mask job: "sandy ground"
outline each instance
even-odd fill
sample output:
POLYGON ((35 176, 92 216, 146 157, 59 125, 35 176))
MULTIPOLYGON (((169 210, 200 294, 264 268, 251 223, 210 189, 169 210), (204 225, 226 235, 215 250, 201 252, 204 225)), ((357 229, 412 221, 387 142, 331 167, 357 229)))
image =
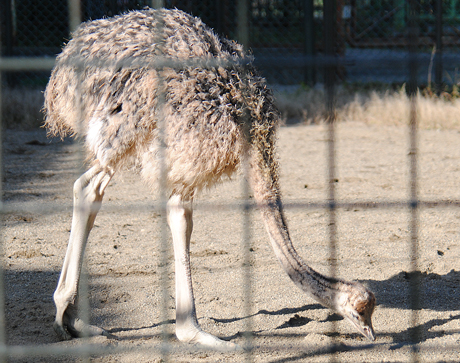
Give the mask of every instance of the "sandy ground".
MULTIPOLYGON (((411 251, 409 208, 390 204, 402 201, 409 195, 408 140, 406 128, 345 123, 339 126, 337 134, 337 198, 342 202, 390 202, 380 209, 348 204, 337 212, 337 270, 340 277, 360 280, 375 292, 378 304, 374 317, 377 340, 369 343, 341 318, 317 304, 294 286, 275 259, 257 211, 250 214, 249 246, 242 243, 244 219, 240 207, 244 195, 240 176, 201 195, 196 204, 192 242, 192 263, 198 319, 205 330, 241 345, 245 344, 244 332, 251 329, 255 348, 251 354, 192 351, 174 339, 174 298, 172 266, 162 263, 162 255, 171 256, 171 250, 161 253, 162 218, 155 206, 155 196, 139 180, 137 175, 127 172, 117 175, 109 187, 87 249, 87 268, 92 322, 112 333, 114 338, 90 338, 86 355, 96 362, 231 362, 247 361, 264 362, 341 362, 460 361, 460 245, 460 209, 454 206, 426 207, 419 210, 418 241, 420 280, 420 309, 417 313, 419 355, 414 358, 410 344, 412 313, 409 296, 411 251), (252 301, 250 311, 245 310, 244 271, 249 262, 252 273, 252 301), (162 312, 162 270, 168 275, 167 310, 162 312), (157 350, 165 332, 174 349, 168 355, 157 350), (337 343, 335 357, 329 353, 333 340, 337 343), (93 351, 99 348, 109 351, 107 355, 93 351)), ((5 133, 4 199, 13 210, 4 215, 3 242, 5 260, 7 340, 14 354, 10 361, 74 362, 84 360, 72 354, 87 342, 82 339, 59 343, 53 331, 54 309, 52 298, 65 252, 71 221, 71 186, 81 167, 81 157, 77 146, 68 141, 46 140, 45 131, 5 133), (25 346, 36 350, 37 357, 21 357, 25 346), (58 356, 40 356, 54 351, 58 356)), ((314 268, 324 273, 330 270, 328 212, 319 205, 327 198, 327 134, 324 126, 296 126, 281 127, 279 134, 279 151, 281 162, 281 182, 291 235, 300 254, 314 268)), ((424 130, 419 132, 419 196, 424 200, 460 200, 460 132, 424 130)))

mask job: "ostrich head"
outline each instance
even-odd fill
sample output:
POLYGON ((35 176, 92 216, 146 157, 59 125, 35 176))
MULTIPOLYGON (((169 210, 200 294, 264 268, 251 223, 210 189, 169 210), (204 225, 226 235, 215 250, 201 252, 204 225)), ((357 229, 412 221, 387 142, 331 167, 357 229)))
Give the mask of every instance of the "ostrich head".
POLYGON ((347 282, 344 286, 345 288, 338 294, 338 298, 336 302, 336 310, 344 317, 361 333, 367 338, 373 342, 375 339, 375 335, 372 323, 372 315, 376 304, 376 300, 373 293, 358 282, 347 282))

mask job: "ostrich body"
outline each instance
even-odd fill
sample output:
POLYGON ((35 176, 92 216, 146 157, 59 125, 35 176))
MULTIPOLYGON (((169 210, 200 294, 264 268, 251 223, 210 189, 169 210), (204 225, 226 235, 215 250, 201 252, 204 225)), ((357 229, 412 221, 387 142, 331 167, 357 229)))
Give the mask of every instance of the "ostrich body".
POLYGON ((272 93, 251 66, 234 65, 209 67, 194 66, 151 68, 140 65, 119 66, 116 62, 126 59, 132 60, 153 61, 157 55, 176 61, 195 59, 237 61, 245 58, 241 45, 218 36, 198 19, 178 10, 152 10, 148 9, 82 24, 58 57, 45 93, 46 126, 52 135, 76 134, 84 139, 91 166, 74 184, 74 208, 70 238, 61 274, 54 296, 56 308, 55 331, 61 339, 84 335, 107 335, 103 329, 85 324, 78 318, 76 309, 79 278, 85 246, 108 184, 116 171, 133 162, 138 164, 145 180, 153 185, 160 174, 166 175, 165 183, 170 196, 167 206, 167 220, 172 233, 175 257, 176 299, 176 334, 179 340, 210 347, 231 348, 233 343, 224 341, 202 330, 197 322, 191 277, 189 251, 192 228, 192 201, 197 192, 218 182, 236 170, 246 151, 249 159, 250 183, 277 258, 294 283, 323 305, 336 311, 346 318, 365 336, 374 341, 371 319, 375 304, 374 294, 359 283, 325 277, 306 265, 293 247, 282 210, 275 147, 275 135, 279 116, 274 106, 272 93), (73 60, 83 60, 83 65, 79 71, 73 60), (102 62, 107 66, 98 66, 102 62))

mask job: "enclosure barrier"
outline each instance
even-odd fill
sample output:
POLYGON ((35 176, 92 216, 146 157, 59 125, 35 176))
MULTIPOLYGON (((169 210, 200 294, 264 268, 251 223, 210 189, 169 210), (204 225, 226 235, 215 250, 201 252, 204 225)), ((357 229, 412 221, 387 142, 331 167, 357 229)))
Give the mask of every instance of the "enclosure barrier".
MULTIPOLYGON (((417 89, 417 54, 413 45, 410 49, 409 62, 400 62, 406 66, 410 75, 408 90, 411 100, 408 137, 410 141, 407 161, 410 166, 409 184, 410 194, 406 201, 377 202, 371 201, 344 203, 336 200, 335 185, 337 161, 336 156, 335 116, 334 103, 336 81, 335 77, 337 65, 343 64, 335 53, 335 10, 333 1, 324 1, 325 28, 332 31, 325 36, 327 43, 323 58, 306 56, 296 59, 305 66, 322 64, 325 74, 328 130, 327 145, 328 197, 324 203, 284 203, 284 209, 326 209, 329 215, 328 226, 330 258, 331 264, 330 275, 337 276, 337 210, 345 208, 388 209, 405 208, 410 216, 409 226, 410 234, 409 242, 411 264, 408 270, 412 272, 418 271, 418 213, 421 208, 436 207, 460 207, 460 201, 454 200, 423 201, 419 199, 417 185, 418 176, 417 172, 418 152, 416 95, 417 89)), ((173 352, 195 352, 200 350, 186 345, 170 343, 166 329, 163 333, 163 342, 157 345, 132 348, 122 347, 101 347, 96 344, 81 343, 71 347, 63 347, 43 345, 26 345, 10 346, 6 344, 4 312, 5 306, 5 291, 3 287, 3 276, 0 276, 0 359, 3 363, 11 359, 22 358, 71 356, 89 360, 92 355, 105 355, 132 352, 133 350, 159 354, 167 362, 173 352)), ((142 210, 154 210, 160 213, 162 220, 159 246, 162 258, 160 277, 162 283, 163 305, 161 321, 167 321, 166 307, 170 293, 168 288, 169 270, 166 251, 168 251, 168 230, 166 220, 166 193, 165 178, 160 178, 161 199, 153 204, 137 205, 130 206, 142 210)), ((241 248, 246 251, 251 248, 251 215, 255 205, 249 197, 249 188, 247 182, 242 182, 241 191, 245 202, 225 205, 202 202, 200 208, 209 212, 226 209, 241 212, 243 232, 241 238, 241 248)), ((420 303, 418 275, 410 280, 410 295, 412 312, 411 327, 411 362, 424 360, 418 348, 421 333, 418 323, 418 314, 420 303)), ((31 70, 51 70, 55 59, 45 58, 9 58, 0 58, 0 72, 31 70)), ((157 58, 154 63, 142 64, 137 60, 127 59, 117 63, 117 67, 138 66, 156 68, 184 66, 211 67, 232 65, 221 61, 192 59, 188 62, 179 62, 164 58, 157 58)), ((24 210, 34 213, 55 213, 65 208, 61 206, 31 203, 1 203, 2 213, 24 210)), ((251 317, 252 291, 252 276, 250 257, 246 252, 242 276, 244 289, 244 316, 251 317)), ((253 361, 253 354, 260 348, 253 343, 251 319, 248 318, 245 337, 246 341, 244 359, 249 362, 253 361)), ((312 357, 331 354, 331 361, 336 361, 336 354, 343 348, 335 342, 327 350, 313 349, 312 357)), ((72 14, 70 18, 73 29, 79 22, 78 2, 70 1, 72 14)), ((409 44, 415 45, 417 40, 414 23, 409 30, 409 44)), ((266 67, 279 67, 279 60, 263 59, 261 63, 266 67)), ((348 347, 346 349, 373 350, 372 344, 354 348, 348 347)), ((266 350, 279 351, 285 348, 281 346, 262 347, 266 350)), ((248 30, 243 27, 239 29, 240 38, 245 39, 248 30)), ((87 281, 83 278, 82 285, 83 296, 87 295, 87 281)), ((243 24, 247 21, 247 14, 242 13, 239 18, 243 24)), ((247 174, 247 161, 243 166, 243 173, 247 174)), ((159 129, 164 130, 160 116, 159 129)), ((240 13, 244 7, 244 2, 240 2, 240 13)), ((80 159, 85 159, 81 148, 80 159)), ((83 314, 90 309, 82 307, 83 314)), ((75 67, 81 66, 76 60, 75 67)), ((88 307, 88 299, 83 300, 88 307)), ((108 65, 100 63, 101 68, 108 65)), ((452 345, 451 350, 459 348, 452 345)))

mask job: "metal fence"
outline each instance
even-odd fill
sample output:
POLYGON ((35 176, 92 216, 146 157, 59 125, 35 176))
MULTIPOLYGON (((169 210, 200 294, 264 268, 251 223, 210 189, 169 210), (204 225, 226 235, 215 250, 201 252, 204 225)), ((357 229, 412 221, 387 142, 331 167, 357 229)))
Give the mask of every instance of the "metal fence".
MULTIPOLYGON (((419 267, 420 211, 429 208, 459 208, 460 201, 455 199, 422 201, 418 192, 419 146, 416 97, 417 88, 428 79, 428 71, 433 72, 433 79, 439 84, 456 82, 455 78, 458 41, 457 2, 385 2, 353 1, 349 4, 338 1, 311 2, 307 1, 201 1, 198 5, 191 1, 140 2, 120 1, 88 1, 63 3, 51 2, 5 2, 12 11, 3 20, 2 35, 8 28, 12 34, 3 35, 3 52, 0 64, 2 89, 6 92, 12 87, 41 87, 47 79, 62 41, 81 18, 90 19, 143 7, 147 5, 177 7, 197 15, 220 32, 240 40, 254 51, 255 63, 260 67, 271 83, 323 83, 326 92, 327 126, 325 163, 326 167, 327 196, 319 203, 285 203, 286 210, 327 210, 328 259, 331 276, 339 275, 340 224, 337 215, 343 209, 386 210, 405 211, 408 217, 407 230, 407 285, 409 289, 405 303, 409 303, 408 342, 389 345, 377 340, 376 344, 347 345, 339 341, 337 327, 334 322, 330 344, 320 344, 321 349, 307 342, 304 351, 292 355, 291 347, 284 342, 265 345, 253 330, 254 302, 253 262, 248 252, 253 249, 253 205, 246 181, 241 184, 242 203, 201 203, 202 215, 226 211, 241 213, 242 217, 240 238, 244 259, 238 272, 243 299, 241 316, 245 317, 241 335, 247 350, 239 353, 217 353, 175 343, 169 333, 170 275, 164 189, 157 203, 134 203, 130 206, 140 214, 148 209, 158 214, 159 242, 151 241, 157 246, 159 287, 161 296, 156 298, 157 306, 147 308, 161 310, 156 324, 162 327, 151 344, 107 344, 100 341, 83 340, 70 344, 38 344, 26 339, 23 344, 10 345, 6 336, 5 301, 13 291, 0 286, 0 358, 4 361, 114 360, 127 361, 199 361, 302 361, 306 359, 340 361, 344 352, 357 353, 346 359, 354 361, 385 360, 385 349, 408 348, 402 356, 407 361, 454 361, 459 341, 422 350, 420 346, 427 329, 431 328, 420 323, 422 274, 419 267), (407 133, 408 195, 404 200, 375 201, 371 200, 342 202, 336 195, 338 169, 335 112, 334 108, 336 85, 340 79, 354 82, 406 82, 411 102, 407 133), (363 359, 361 353, 371 354, 363 359)), ((64 215, 68 206, 41 203, 35 200, 18 203, 8 199, 1 204, 4 215, 64 215)), ((11 289, 15 287, 4 257, 3 278, 11 289)), ((82 166, 84 158, 83 146, 77 144, 76 159, 82 166)), ((83 295, 88 295, 90 282, 83 278, 83 295)), ((127 209, 123 206, 114 204, 105 211, 127 209)), ((459 318, 454 307, 450 320, 454 323, 459 318)), ((290 314, 306 310, 300 308, 288 310, 290 314)), ((459 328, 451 328, 452 334, 458 334, 459 328)), ((25 316, 24 324, 28 323, 32 316, 25 316)), ((50 322, 41 329, 52 329, 50 322)), ((10 174, 1 177, 6 183, 10 174)), ((21 304, 21 295, 14 302, 21 304)), ((126 275, 118 278, 127 279, 129 268, 126 275)), ((17 148, 13 152, 22 154, 17 148)))
MULTIPOLYGON (((337 54, 343 62, 339 74, 342 81, 357 82, 403 83, 409 81, 403 65, 408 56, 408 24, 411 7, 417 16, 418 83, 424 85, 430 82, 455 84, 458 80, 458 51, 460 40, 458 5, 456 1, 418 1, 413 4, 409 1, 346 1, 340 0, 334 10, 337 30, 336 39, 337 54)), ((306 56, 323 56, 325 48, 324 6, 322 1, 304 0, 263 0, 247 2, 247 34, 240 35, 237 2, 226 0, 210 1, 168 0, 163 2, 166 7, 180 9, 199 17, 212 28, 231 39, 237 39, 253 52, 270 83, 285 84, 298 84, 299 80, 308 84, 324 81, 321 73, 306 65, 306 56), (275 58, 285 62, 272 62, 269 68, 263 64, 275 58)), ((2 0, 2 55, 6 57, 23 56, 56 56, 68 37, 70 27, 67 2, 53 0, 16 2, 9 0, 2 0)), ((81 2, 81 19, 85 21, 113 15, 150 5, 151 1, 124 1, 108 0, 103 2, 86 0, 81 2)), ((34 73, 23 71, 4 75, 4 82, 12 86, 45 87, 48 73, 34 73)))

